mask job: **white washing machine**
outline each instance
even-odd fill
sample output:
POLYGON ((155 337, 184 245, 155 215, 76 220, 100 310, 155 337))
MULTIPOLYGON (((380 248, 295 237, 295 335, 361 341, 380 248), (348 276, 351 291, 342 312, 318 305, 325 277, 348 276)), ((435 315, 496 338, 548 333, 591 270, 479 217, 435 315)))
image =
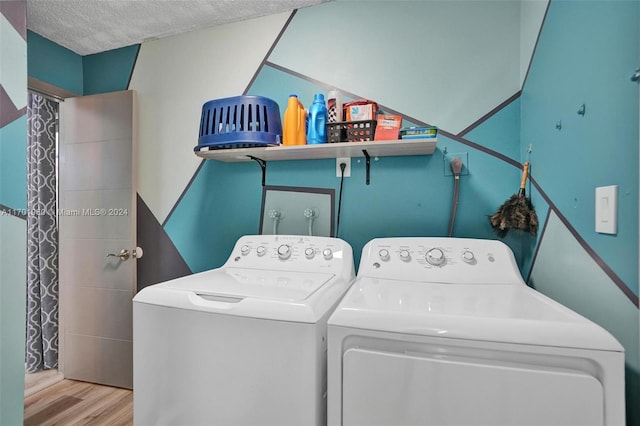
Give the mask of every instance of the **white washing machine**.
POLYGON ((237 242, 229 258, 222 267, 144 288, 133 299, 134 407, 134 423, 141 426, 162 425, 326 425, 326 321, 354 278, 353 251, 346 242, 336 238, 304 236, 260 235, 242 237, 237 242))
POLYGON ((500 241, 446 238, 416 238, 375 238, 364 247, 357 278, 329 320, 328 377, 328 425, 439 425, 536 425, 625 425, 624 371, 624 350, 618 341, 602 328, 527 286, 521 278, 511 250, 500 241))

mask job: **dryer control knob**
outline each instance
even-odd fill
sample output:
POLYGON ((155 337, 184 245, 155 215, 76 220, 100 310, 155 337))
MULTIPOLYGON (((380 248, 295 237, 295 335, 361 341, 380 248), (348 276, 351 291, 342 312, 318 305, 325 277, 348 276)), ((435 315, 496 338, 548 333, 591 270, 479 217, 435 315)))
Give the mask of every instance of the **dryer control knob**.
POLYGON ((379 252, 379 258, 384 261, 388 261, 390 258, 390 254, 388 250, 386 249, 381 249, 379 252))
POLYGON ((243 245, 240 250, 241 250, 241 253, 243 256, 249 254, 250 251, 250 247, 247 245, 243 245))
POLYGON ((462 254, 462 260, 466 263, 471 264, 475 263, 475 257, 473 253, 469 250, 465 250, 462 254))
POLYGON ((267 250, 266 249, 264 246, 258 246, 256 250, 257 255, 260 256, 260 257, 265 255, 267 250))
POLYGON ((305 254, 306 258, 311 259, 315 256, 315 251, 313 248, 309 247, 310 248, 305 249, 305 254))
POLYGON ((279 246, 277 251, 280 259, 284 260, 288 259, 291 255, 291 249, 288 245, 282 244, 284 245, 279 246))
POLYGON ((401 260, 405 262, 409 262, 411 260, 411 256, 409 250, 404 249, 400 251, 399 255, 401 260))
POLYGON ((446 259, 443 251, 439 248, 433 248, 429 250, 428 251, 426 255, 426 261, 430 264, 436 266, 440 266, 444 264, 446 259))
POLYGON ((333 253, 331 249, 329 248, 327 248, 322 251, 324 259, 329 260, 331 260, 333 256, 333 253))

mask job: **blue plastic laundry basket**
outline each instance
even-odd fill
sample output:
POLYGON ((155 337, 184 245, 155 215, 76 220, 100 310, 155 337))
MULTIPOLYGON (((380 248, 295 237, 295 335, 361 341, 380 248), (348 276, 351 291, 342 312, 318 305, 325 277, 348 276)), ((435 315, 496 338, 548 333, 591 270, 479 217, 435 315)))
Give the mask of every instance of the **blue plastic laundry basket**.
POLYGON ((208 101, 203 105, 200 126, 198 144, 194 149, 195 151, 230 148, 238 148, 279 145, 282 138, 282 125, 278 103, 268 98, 259 96, 238 96, 208 101))

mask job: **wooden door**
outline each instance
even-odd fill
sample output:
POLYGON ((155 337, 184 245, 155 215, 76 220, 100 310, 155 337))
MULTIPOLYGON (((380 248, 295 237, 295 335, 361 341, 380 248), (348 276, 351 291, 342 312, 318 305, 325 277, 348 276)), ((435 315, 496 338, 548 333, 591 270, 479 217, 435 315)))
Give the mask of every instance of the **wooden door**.
POLYGON ((136 253, 136 189, 133 168, 137 138, 135 121, 136 97, 133 91, 118 92, 66 99, 61 105, 60 115, 59 171, 60 293, 60 370, 66 378, 132 389, 132 300, 136 290, 136 253))

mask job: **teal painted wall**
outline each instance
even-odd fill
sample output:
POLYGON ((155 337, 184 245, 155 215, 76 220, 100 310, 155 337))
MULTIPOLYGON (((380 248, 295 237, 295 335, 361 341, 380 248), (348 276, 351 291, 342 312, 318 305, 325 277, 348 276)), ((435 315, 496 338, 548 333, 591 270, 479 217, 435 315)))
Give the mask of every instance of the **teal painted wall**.
MULTIPOLYGON (((531 160, 533 176, 569 223, 633 293, 638 294, 638 91, 628 78, 638 65, 640 46, 640 1, 589 1, 552 0, 522 96, 466 135, 466 139, 518 161, 531 160), (620 185, 619 232, 615 237, 593 232, 594 187, 613 184, 620 185), (576 113, 582 103, 587 104, 584 118, 576 113), (554 129, 557 121, 562 121, 562 131, 554 129), (525 153, 530 144, 533 152, 525 153)), ((359 260, 361 246, 375 236, 406 235, 445 235, 453 180, 444 173, 444 153, 468 153, 469 173, 462 178, 455 237, 496 238, 486 223, 486 216, 518 189, 520 170, 488 154, 441 135, 435 155, 428 157, 381 158, 372 162, 370 186, 364 185, 364 162, 352 159, 352 177, 345 179, 341 236, 351 243, 359 260)), ((206 161, 165 225, 165 229, 193 272, 221 265, 238 236, 258 232, 261 192, 259 167, 255 163, 229 164, 206 161)), ((551 274, 543 275, 546 285, 538 288, 598 322, 601 309, 623 310, 621 299, 603 308, 597 292, 573 286, 594 260, 581 255, 580 265, 560 265, 568 279, 554 280, 551 274)), ((307 107, 314 92, 327 92, 330 83, 318 77, 312 82, 266 65, 260 69, 248 92, 272 97, 283 107, 290 92, 297 92, 307 107)), ((267 184, 339 188, 332 160, 272 162, 268 165, 267 184)), ((525 278, 531 268, 538 239, 516 234, 507 238, 525 278)), ((629 424, 639 424, 636 360, 628 361, 627 395, 629 424)), ((290 32, 270 60, 305 61, 307 45, 294 43, 298 35, 290 32)), ((414 77, 393 79, 403 94, 419 90, 424 80, 432 77, 427 66, 421 80, 414 77)), ((534 186, 527 187, 543 227, 549 206, 534 186)), ((329 4, 306 9, 297 25, 326 15, 331 7, 349 8, 329 4)), ((354 81, 358 96, 376 98, 377 88, 367 78, 354 81)), ((558 246, 540 243, 542 259, 561 258, 558 246)), ((638 341, 619 334, 629 357, 637 357, 638 341)), ((392 35, 397 42, 407 42, 413 29, 396 28, 392 35)), ((404 110, 393 101, 388 106, 414 117, 415 104, 404 110)), ((598 282, 608 293, 620 291, 612 281, 598 282)), ((615 335, 625 324, 616 320, 605 325, 615 335)), ((455 102, 450 117, 465 110, 465 102, 455 102)), ((113 61, 129 62, 130 56, 112 56, 113 61)), ((433 67, 444 67, 448 64, 435 60, 433 67)), ((101 63, 97 58, 90 58, 91 67, 101 63)), ((323 18, 323 31, 332 23, 323 18)), ((441 95, 437 101, 444 106, 447 100, 441 95)), ((338 79, 351 84, 343 74, 338 79)), ((184 143, 188 150, 196 143, 191 143, 184 143)), ((394 77, 392 72, 381 77, 394 77)), ((298 31, 307 31, 303 24, 298 31)), ((99 79, 99 73, 89 73, 99 79)), ((512 59, 520 64, 519 56, 512 59)))
MULTIPOLYGON (((636 2, 581 2, 557 1, 551 9, 540 42, 522 98, 513 102, 465 136, 468 140, 518 161, 531 161, 533 174, 546 192, 578 231, 632 291, 637 293, 637 180, 637 135, 637 101, 617 88, 609 90, 607 81, 618 75, 628 90, 628 71, 636 59, 632 56, 623 63, 607 46, 625 34, 637 34, 636 2), (607 185, 621 177, 620 232, 614 239, 593 233, 593 190, 596 185, 607 185), (627 146, 628 155, 619 161, 615 155, 604 157, 596 145, 603 133, 616 140, 615 144, 627 146), (610 130, 608 122, 614 120, 606 103, 622 96, 625 112, 615 117, 616 128, 610 130), (605 71, 593 71, 593 49, 604 49, 602 55, 605 71), (557 13, 572 15, 572 31, 566 31, 567 25, 557 13), (582 103, 587 102, 587 115, 584 119, 575 113, 582 103), (562 132, 555 131, 556 121, 565 118, 562 132), (598 31, 590 31, 588 26, 597 24, 598 31), (533 150, 531 154, 524 153, 530 144, 533 150), (617 14, 624 15, 618 24, 617 14), (572 64, 559 68, 557 64, 572 64)), ((354 167, 354 177, 346 179, 343 221, 344 238, 353 230, 358 235, 348 238, 357 253, 363 241, 390 229, 403 235, 444 235, 447 221, 451 183, 443 174, 442 159, 443 151, 469 153, 469 176, 463 176, 456 235, 466 237, 494 237, 479 218, 490 214, 517 189, 521 171, 505 164, 495 167, 496 158, 470 147, 441 137, 437 154, 426 160, 426 175, 421 176, 413 158, 381 159, 373 165, 372 186, 366 187, 357 181, 358 163, 354 167), (395 203, 399 207, 387 218, 387 204, 377 201, 389 196, 388 192, 416 203, 395 203), (414 209, 423 203, 422 194, 429 200, 428 223, 421 223, 414 209), (348 197, 356 197, 358 207, 351 212, 348 197), (354 229, 347 226, 350 215, 358 219, 354 229), (368 192, 377 194, 378 198, 358 199, 368 192), (375 180, 376 173, 383 173, 383 179, 375 180), (467 207, 465 197, 471 200, 467 207)), ((315 92, 326 92, 332 84, 315 78, 305 79, 267 65, 261 69, 248 92, 270 97, 280 104, 282 113, 289 92, 296 93, 307 106, 315 92)), ((303 22, 327 16, 330 8, 349 9, 349 4, 340 4, 305 9, 299 20, 297 14, 268 61, 281 61, 294 68, 307 60, 303 22)), ((315 186, 334 188, 338 185, 331 172, 333 165, 328 161, 316 164, 291 162, 270 164, 267 181, 272 184, 293 185, 301 181, 313 182, 315 186), (298 169, 313 177, 298 175, 298 169), (288 173, 277 174, 280 167, 288 173)), ((526 236, 510 236, 506 241, 516 253, 524 277, 530 270, 537 241, 526 236)), ((203 263, 197 260, 201 252, 184 247, 183 255, 189 264, 200 265, 198 269, 219 265, 224 258, 222 254, 203 263)), ((195 241, 198 235, 177 235, 178 224, 189 219, 171 215, 167 223, 167 232, 176 240, 195 241)), ((537 208, 542 229, 548 208, 547 203, 533 186, 529 185, 528 190, 537 208)), ((240 171, 236 168, 226 172, 228 196, 224 188, 218 189, 221 201, 239 192, 233 180, 240 171)), ((420 86, 418 81, 393 79, 399 93, 420 86)), ((622 50, 637 51, 637 37, 627 37, 622 50)), ((317 64, 313 75, 326 75, 324 68, 317 64)), ((362 89, 368 93, 375 92, 375 86, 362 89)), ((376 3, 367 12, 375 16, 376 3)), ((245 230, 253 229, 253 224, 246 223, 245 230)), ((403 38, 399 29, 393 37, 403 38)), ((189 211, 179 204, 177 211, 189 211)), ((368 81, 358 76, 358 84, 368 81)), ((385 68, 376 68, 381 76, 385 68)), ((338 79, 346 79, 341 70, 338 79)), ((457 109, 464 110, 465 106, 456 104, 457 109)), ((393 75, 384 74, 388 81, 393 75)))
POLYGON ((625 371, 627 410, 627 425, 638 425, 638 406, 637 402, 640 397, 639 388, 640 354, 638 348, 639 331, 638 308, 617 287, 601 268, 580 245, 556 214, 552 213, 531 275, 530 284, 539 291, 597 323, 610 332, 625 348, 626 367, 625 371))
POLYGON ((569 1, 557 0, 551 2, 530 71, 522 93, 522 153, 531 143, 532 174, 563 215, 586 241, 637 296, 638 290, 638 88, 629 78, 639 63, 640 25, 640 1, 569 1), (619 184, 618 235, 607 235, 595 233, 595 187, 619 184), (583 117, 576 113, 584 102, 587 114, 583 117), (555 128, 558 121, 563 122, 561 131, 555 128))
POLYGON ((27 43, 28 61, 28 75, 32 77, 79 95, 83 95, 83 58, 74 52, 55 43, 31 31, 28 31, 27 43))
MULTIPOLYGON (((531 161, 530 154, 520 154, 520 134, 521 112, 522 107, 520 97, 498 111, 491 119, 470 131, 465 137, 514 160, 531 161)), ((525 279, 529 274, 533 265, 535 249, 542 235, 542 229, 549 207, 547 203, 529 180, 525 192, 530 197, 540 223, 539 230, 535 238, 509 235, 510 245, 518 257, 518 262, 522 274, 525 279)), ((505 201, 513 193, 517 192, 521 178, 521 171, 513 169, 504 176, 510 179, 509 183, 511 191, 504 194, 505 201)))
MULTIPOLYGON (((628 80, 639 60, 639 1, 595 1, 587 2, 554 0, 551 4, 521 97, 464 136, 468 140, 520 162, 531 161, 533 175, 547 196, 589 246, 613 271, 620 281, 595 279, 594 286, 578 287, 584 270, 603 270, 580 244, 581 255, 576 257, 582 264, 562 263, 563 275, 537 274, 538 288, 607 328, 627 347, 627 400, 629 424, 639 424, 636 403, 638 399, 637 367, 638 339, 630 337, 638 327, 637 309, 618 287, 618 283, 638 295, 638 108, 637 87, 628 80), (594 233, 594 187, 613 184, 620 184, 619 233, 614 237, 594 233), (613 303, 601 306, 599 294, 613 294, 613 303), (586 116, 576 114, 582 103, 586 103, 586 116), (562 130, 556 130, 556 121, 562 121, 562 130), (634 319, 629 329, 628 318, 634 319)), ((517 189, 521 172, 517 168, 483 152, 441 135, 434 156, 382 158, 372 163, 370 186, 364 185, 364 162, 352 159, 352 177, 345 180, 340 236, 353 246, 357 262, 362 245, 373 237, 397 235, 445 235, 453 182, 443 174, 443 152, 469 154, 469 175, 463 176, 455 237, 495 238, 484 219, 517 189)), ((214 247, 230 247, 240 234, 256 232, 259 223, 260 171, 256 164, 232 165, 207 161, 164 227, 194 272, 221 265, 229 253, 214 247)), ((325 72, 321 64, 308 80, 268 65, 262 67, 247 93, 267 96, 279 102, 282 112, 288 93, 296 93, 307 107, 314 92, 327 92, 332 82, 317 78, 325 72)), ((338 188, 339 182, 332 174, 335 162, 331 160, 270 162, 267 173, 267 184, 338 188)), ((302 42, 302 23, 326 16, 332 4, 304 10, 304 20, 293 21, 282 40, 268 61, 282 59, 293 72, 299 72, 296 61, 305 62, 307 44, 302 42)), ((535 249, 542 238, 510 233, 505 242, 515 251, 523 276, 527 277, 534 266, 535 249)), ((534 185, 526 187, 537 210, 541 230, 550 207, 534 185)), ((375 67, 380 75, 393 80, 400 92, 419 87, 420 81, 398 78, 375 67)), ((542 259, 563 259, 560 245, 542 244, 542 259)), ((376 91, 372 84, 362 89, 368 96, 376 91)), ((403 40, 400 29, 393 36, 403 40)), ((366 84, 366 77, 356 84, 366 84)))
MULTIPOLYGON (((468 116, 479 118, 520 90, 519 5, 493 2, 373 2, 361 3, 338 1, 298 10, 246 92, 275 99, 283 113, 289 93, 296 93, 305 106, 309 107, 314 93, 326 93, 332 86, 357 98, 369 98, 416 121, 428 122, 454 134, 472 124, 468 116), (350 48, 343 51, 336 50, 342 29, 359 18, 376 24, 376 43, 365 37, 347 39, 350 48), (323 30, 335 28, 322 43, 317 43, 317 34, 310 30, 316 22, 323 22, 323 30), (470 76, 465 70, 479 54, 483 66, 470 76), (427 31, 417 24, 424 15, 433 18, 427 31), (392 55, 401 55, 404 65, 398 66, 392 55), (450 77, 465 74, 451 85, 450 77)), ((357 263, 364 243, 375 237, 398 235, 446 236, 453 193, 453 178, 444 161, 445 154, 461 154, 467 158, 467 174, 462 175, 454 237, 496 238, 487 218, 516 191, 520 180, 519 171, 508 162, 486 153, 482 149, 495 150, 515 161, 519 160, 520 102, 516 100, 467 135, 468 142, 478 143, 482 150, 441 134, 435 155, 418 157, 389 157, 372 160, 370 185, 365 185, 365 160, 352 159, 352 176, 344 182, 340 237, 352 244, 357 263)), ((260 174, 258 165, 241 166, 207 165, 200 171, 166 223, 165 229, 190 267, 195 271, 219 266, 226 258, 234 238, 226 236, 228 227, 215 220, 206 229, 194 224, 195 219, 237 214, 231 207, 239 200, 256 200, 248 205, 254 210, 241 213, 232 227, 234 236, 257 231, 259 222, 260 174), (213 169, 224 170, 224 175, 211 173, 213 169), (247 173, 253 174, 255 180, 247 182, 247 173)), ((267 168, 267 184, 339 189, 334 160, 270 162, 267 168)), ((528 235, 512 233, 505 240, 515 253, 524 276, 528 273, 536 241, 528 235)), ((178 78, 175 86, 187 85, 178 78)))
POLYGON ((27 185, 27 178, 26 159, 27 153, 26 142, 26 127, 27 119, 26 114, 0 129, 0 144, 2 151, 2 155, 0 159, 0 173, 2 177, 0 184, 1 189, 0 194, 0 204, 15 209, 26 211, 27 185))
MULTIPOLYGON (((4 94, 0 102, 0 116, 2 124, 0 131, 0 203, 7 207, 21 209, 26 208, 26 113, 27 81, 26 0, 0 3, 0 85, 4 94)), ((26 222, 1 210, 0 215, 0 425, 17 426, 23 424, 25 321, 26 246, 26 222)))
MULTIPOLYGON (((445 167, 444 152, 468 154, 468 175, 462 176, 454 236, 473 238, 496 238, 487 219, 504 200, 516 191, 519 183, 519 173, 512 165, 440 134, 436 152, 430 156, 404 157, 385 157, 371 160, 371 185, 365 185, 365 159, 352 158, 351 177, 344 180, 340 236, 352 245, 357 268, 362 248, 372 238, 390 236, 446 236, 453 193, 453 178, 445 167)), ((215 247, 231 247, 240 235, 258 232, 262 189, 260 169, 257 164, 229 164, 207 161, 164 227, 193 273, 221 265, 228 256, 228 250, 216 250, 215 247)), ((272 185, 335 188, 337 204, 340 180, 335 177, 335 160, 268 162, 266 184, 272 185)), ((289 93, 296 93, 307 108, 316 92, 327 92, 326 88, 265 65, 247 92, 276 100, 282 109, 289 93)), ((509 153, 518 154, 519 124, 519 102, 488 120, 478 132, 492 147, 506 146, 509 153)), ((505 239, 520 260, 533 251, 535 241, 527 235, 511 234, 505 239)))
POLYGON ((12 216, 1 216, 0 221, 0 372, 0 424, 4 426, 17 426, 23 424, 24 379, 25 340, 26 274, 26 221, 12 216))
MULTIPOLYGON (((552 3, 521 100, 511 103, 497 115, 469 133, 465 138, 513 158, 517 156, 518 130, 521 121, 520 159, 525 160, 524 149, 531 143, 532 173, 560 210, 633 291, 637 293, 637 268, 633 267, 637 244, 637 145, 630 138, 637 133, 637 101, 629 88, 628 69, 633 69, 637 58, 615 52, 637 52, 638 28, 637 15, 638 3, 634 1, 607 1, 581 2, 557 0, 552 3), (620 234, 614 238, 593 233, 593 187, 620 182, 620 234), (626 152, 623 156, 605 154, 597 149, 602 133, 607 135, 606 151, 626 152), (583 118, 574 113, 583 102, 587 102, 587 115, 583 118), (595 50, 604 67, 591 67, 595 50), (555 122, 564 118, 562 131, 555 130, 555 122), (606 48, 614 42, 619 49, 606 48), (517 110, 522 101, 522 118, 517 110), (628 253, 620 257, 608 253, 628 253), (575 49, 579 44, 590 48, 575 49), (615 108, 610 107, 613 99, 616 103, 615 108), (584 173, 575 167, 590 171, 584 173)), ((83 82, 91 93, 107 90, 124 90, 137 50, 137 46, 76 58, 74 54, 36 34, 29 32, 29 75, 55 84, 61 69, 83 69, 83 82), (54 61, 39 53, 44 50, 51 50, 50 55, 58 58, 54 61)), ((260 72, 249 92, 267 95, 284 105, 289 92, 294 91, 309 102, 313 93, 327 89, 266 66, 260 72)), ((498 202, 516 190, 520 171, 506 172, 509 176, 497 176, 501 186, 497 187, 490 181, 486 186, 488 192, 501 194, 493 198, 498 202)), ((475 180, 474 167, 482 163, 487 155, 479 152, 469 159, 471 172, 467 180, 475 180)), ((336 187, 335 181, 325 176, 317 186, 336 187)), ((448 151, 475 151, 463 145, 448 151)), ((541 198, 540 218, 546 216, 544 202, 541 198)), ((73 90, 70 84, 61 84, 67 88, 73 90)), ((73 85, 78 90, 77 77, 73 85)), ((282 185, 288 179, 280 179, 282 185)), ((536 199, 535 189, 531 196, 536 199)))
MULTIPOLYGON (((638 306, 617 287, 622 285, 638 296, 638 89, 629 77, 640 62, 640 1, 576 1, 554 0, 550 4, 530 70, 521 96, 521 158, 527 158, 526 149, 531 145, 532 174, 557 209, 543 238, 530 280, 532 286, 606 328, 625 346, 627 425, 640 425, 640 363, 638 345, 638 306), (618 232, 615 236, 596 233, 594 227, 595 186, 619 185, 618 216, 618 232), (579 244, 556 214, 561 214, 594 253, 613 270, 615 277, 608 276, 589 252, 579 244), (584 102, 586 109, 584 117, 576 113, 584 102), (562 124, 561 130, 555 129, 558 122, 562 124)), ((545 203, 535 191, 534 203, 545 203)))
POLYGON ((269 61, 315 79, 388 106, 409 116, 417 118, 456 134, 520 90, 520 4, 516 1, 365 1, 336 0, 312 7, 299 9, 269 57, 269 61), (369 35, 351 31, 354 26, 371 29, 369 35))
POLYGON ((130 75, 139 49, 139 44, 112 50, 96 54, 88 55, 82 57, 83 71, 83 94, 88 95, 126 90, 128 85, 130 75))
POLYGON ((90 55, 81 56, 31 31, 28 31, 28 76, 32 77, 79 95, 88 95, 126 90, 140 45, 134 45, 90 55))

